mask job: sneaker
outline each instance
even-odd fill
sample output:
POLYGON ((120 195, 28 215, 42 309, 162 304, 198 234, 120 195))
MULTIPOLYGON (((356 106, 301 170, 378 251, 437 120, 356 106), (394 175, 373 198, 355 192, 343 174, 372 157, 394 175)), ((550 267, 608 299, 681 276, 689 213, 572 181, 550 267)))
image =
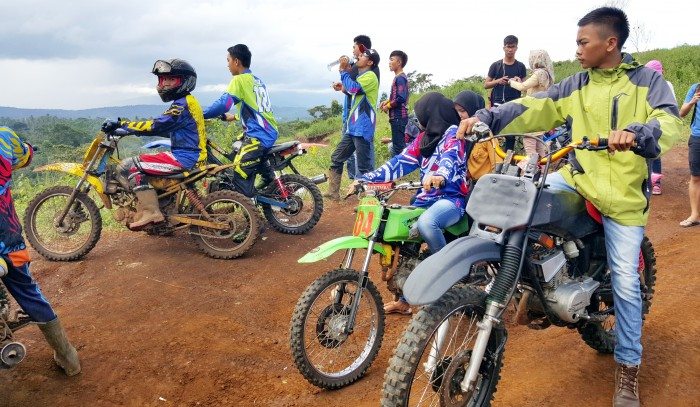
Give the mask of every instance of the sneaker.
POLYGON ((655 195, 660 195, 662 194, 661 190, 661 186, 658 184, 654 184, 652 188, 652 194, 655 195))

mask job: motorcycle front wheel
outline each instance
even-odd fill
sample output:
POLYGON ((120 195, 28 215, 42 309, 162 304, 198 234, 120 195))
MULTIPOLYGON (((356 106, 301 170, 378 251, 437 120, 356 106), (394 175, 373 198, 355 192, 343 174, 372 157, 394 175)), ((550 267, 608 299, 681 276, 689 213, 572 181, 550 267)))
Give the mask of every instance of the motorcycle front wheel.
POLYGON ((297 235, 307 233, 317 224, 323 211, 323 197, 317 185, 304 176, 296 174, 284 174, 279 178, 279 182, 273 181, 261 191, 261 194, 289 205, 285 208, 275 207, 264 203, 262 207, 265 217, 273 228, 282 233, 297 235), (282 195, 282 188, 286 189, 287 195, 286 200, 282 195))
POLYGON ((67 186, 54 186, 43 191, 30 201, 26 210, 24 218, 24 228, 26 237, 32 247, 40 254, 49 260, 58 261, 70 261, 80 259, 93 249, 101 235, 102 223, 100 212, 93 200, 85 193, 78 193, 75 198, 62 222, 58 224, 58 218, 67 206, 74 188, 67 186))
POLYGON ((469 392, 462 392, 460 384, 465 376, 478 330, 477 325, 484 315, 487 294, 483 291, 469 286, 455 286, 436 302, 422 308, 412 319, 391 358, 385 377, 381 403, 383 407, 396 406, 488 406, 493 398, 500 375, 506 336, 505 328, 495 326, 491 332, 484 358, 479 369, 475 388, 469 392))
POLYGON ((194 236, 199 247, 210 257, 222 259, 231 259, 239 257, 252 248, 256 241, 259 234, 259 217, 251 199, 239 193, 226 190, 221 190, 208 194, 202 201, 204 208, 214 222, 227 223, 230 227, 226 229, 215 229, 195 225, 190 227, 190 233, 194 236))
POLYGON ((360 273, 349 269, 336 269, 320 277, 307 287, 298 301, 292 316, 290 331, 290 347, 295 364, 303 376, 312 384, 318 387, 328 389, 336 389, 344 387, 360 379, 371 365, 378 354, 383 339, 385 318, 381 296, 375 285, 369 279, 358 300, 360 273), (351 333, 346 332, 353 304, 360 301, 351 333))

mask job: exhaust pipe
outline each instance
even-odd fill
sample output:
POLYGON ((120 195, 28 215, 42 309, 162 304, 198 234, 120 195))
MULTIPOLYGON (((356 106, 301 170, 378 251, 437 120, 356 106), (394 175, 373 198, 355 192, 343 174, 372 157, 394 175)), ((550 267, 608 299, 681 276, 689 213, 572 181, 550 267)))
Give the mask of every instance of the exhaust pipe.
POLYGON ((322 174, 312 177, 309 178, 313 183, 317 185, 327 182, 328 179, 326 174, 322 174))

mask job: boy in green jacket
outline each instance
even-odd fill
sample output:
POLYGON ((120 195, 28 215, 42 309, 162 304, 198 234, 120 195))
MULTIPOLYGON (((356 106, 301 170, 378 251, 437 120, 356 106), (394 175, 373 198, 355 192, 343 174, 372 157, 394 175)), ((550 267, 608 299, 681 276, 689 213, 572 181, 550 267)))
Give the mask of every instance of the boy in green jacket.
POLYGON ((616 323, 615 359, 618 364, 613 406, 639 406, 638 372, 641 361, 642 298, 638 270, 640 248, 648 216, 650 189, 650 161, 671 148, 680 135, 681 123, 674 97, 662 76, 653 70, 641 66, 628 55, 620 51, 629 34, 629 23, 624 12, 616 8, 602 7, 590 12, 578 22, 577 57, 585 71, 573 75, 552 86, 548 91, 506 103, 490 111, 481 110, 461 123, 459 134, 470 133, 474 124, 484 122, 496 133, 523 133, 547 130, 567 123, 572 130, 573 141, 579 141, 584 137, 607 137, 609 141, 608 151, 576 151, 576 160, 546 179, 551 189, 575 190, 597 207, 603 215, 608 264, 611 270, 616 323))

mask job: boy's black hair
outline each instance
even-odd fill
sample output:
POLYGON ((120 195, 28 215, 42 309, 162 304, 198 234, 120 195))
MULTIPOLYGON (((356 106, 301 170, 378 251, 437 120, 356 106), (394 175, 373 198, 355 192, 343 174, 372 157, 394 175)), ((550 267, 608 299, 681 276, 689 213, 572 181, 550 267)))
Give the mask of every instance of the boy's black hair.
POLYGON ((245 68, 249 68, 251 63, 252 54, 248 48, 245 44, 238 44, 234 46, 227 49, 228 52, 232 58, 237 58, 245 68))
POLYGON ((404 52, 400 50, 396 50, 391 52, 390 57, 396 57, 400 58, 401 62, 401 66, 402 68, 406 66, 407 60, 407 54, 404 52))
POLYGON ((518 39, 516 36, 512 35, 509 35, 504 38, 504 46, 510 45, 511 44, 518 45, 518 39))
POLYGON ((371 40, 368 36, 364 35, 358 35, 353 39, 353 43, 362 44, 365 48, 370 49, 372 48, 372 44, 371 40))
POLYGON ((578 26, 581 27, 590 24, 598 25, 604 27, 609 33, 612 32, 618 39, 617 48, 621 50, 629 35, 630 30, 629 26, 629 22, 625 13, 621 9, 612 7, 601 7, 591 11, 578 21, 578 26))

